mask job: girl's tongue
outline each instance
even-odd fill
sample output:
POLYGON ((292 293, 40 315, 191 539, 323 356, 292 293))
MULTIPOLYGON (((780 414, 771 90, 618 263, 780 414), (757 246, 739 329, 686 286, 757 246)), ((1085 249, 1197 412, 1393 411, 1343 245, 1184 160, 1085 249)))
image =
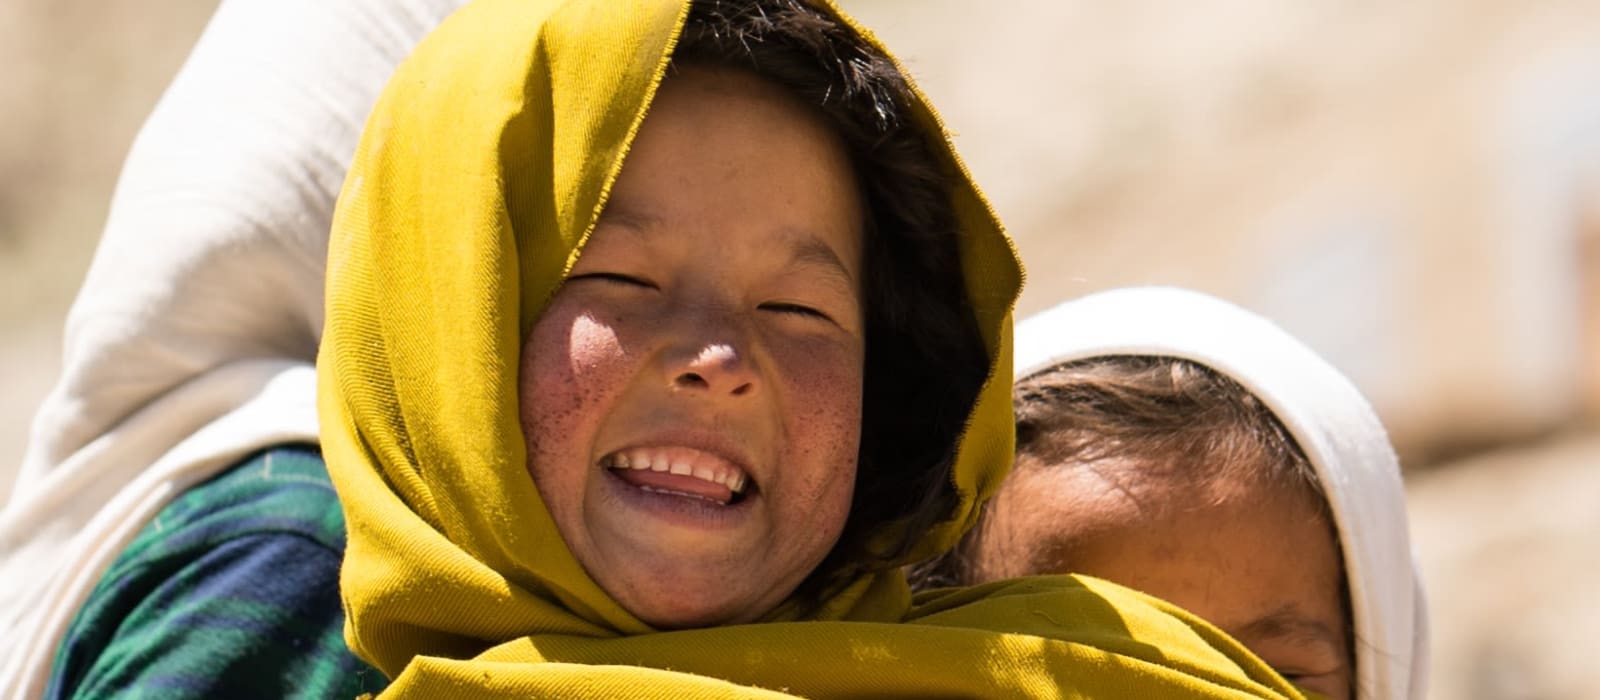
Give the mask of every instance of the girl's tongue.
POLYGON ((725 485, 691 476, 662 472, 628 469, 612 468, 612 472, 622 480, 634 486, 650 492, 670 494, 703 499, 726 505, 733 499, 734 492, 725 485))

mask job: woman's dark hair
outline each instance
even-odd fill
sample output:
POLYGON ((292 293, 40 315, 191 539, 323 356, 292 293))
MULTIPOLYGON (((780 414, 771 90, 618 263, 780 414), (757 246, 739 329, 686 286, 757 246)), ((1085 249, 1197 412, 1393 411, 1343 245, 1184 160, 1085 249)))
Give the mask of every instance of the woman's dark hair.
POLYGON ((893 63, 840 21, 800 0, 695 0, 673 56, 674 63, 742 68, 783 87, 818 110, 841 138, 853 166, 865 210, 863 300, 866 323, 865 376, 862 436, 852 509, 838 543, 797 592, 803 602, 817 603, 833 585, 897 563, 934 524, 950 518, 959 500, 950 475, 959 439, 990 363, 967 295, 960 259, 957 219, 952 202, 952 187, 958 180, 952 165, 939 157, 929 139, 940 137, 911 122, 909 85, 893 63), (891 523, 902 533, 895 542, 876 540, 891 523))
MULTIPOLYGON (((1066 363, 1019 380, 1013 388, 1018 457, 1028 456, 1043 469, 1115 459, 1134 459, 1151 468, 1178 471, 1199 486, 1241 478, 1312 498, 1325 516, 1328 508, 1323 487, 1307 457, 1270 409, 1239 383, 1197 362, 1167 357, 1114 354, 1066 363)), ((918 589, 974 583, 969 561, 981 540, 988 509, 950 554, 914 567, 911 578, 918 589)))
MULTIPOLYGON (((1336 552, 1342 552, 1339 533, 1332 525, 1325 489, 1306 455, 1272 410, 1238 382, 1202 364, 1178 358, 1137 355, 1107 355, 1061 364, 1021 379, 1013 387, 1019 469, 1071 468, 1104 460, 1131 459, 1141 468, 1178 472, 1198 488, 1227 480, 1242 480, 1311 501, 1327 521, 1336 552)), ((986 508, 959 544, 945 555, 911 567, 910 578, 915 590, 979 583, 972 563, 982 541, 990 509, 986 508)), ((1346 611, 1352 611, 1348 578, 1341 575, 1338 594, 1346 611)), ((1358 643, 1349 613, 1345 615, 1346 639, 1358 643)), ((1355 660, 1353 645, 1344 652, 1355 660)), ((1339 555, 1339 569, 1344 572, 1343 555, 1339 555)))

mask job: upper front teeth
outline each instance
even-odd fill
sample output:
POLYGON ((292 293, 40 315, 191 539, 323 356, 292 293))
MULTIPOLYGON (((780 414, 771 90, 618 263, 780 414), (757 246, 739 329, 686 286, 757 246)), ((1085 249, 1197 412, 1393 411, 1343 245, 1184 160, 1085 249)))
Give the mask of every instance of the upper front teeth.
POLYGON ((652 461, 648 455, 637 455, 630 459, 626 454, 617 454, 612 460, 615 466, 619 468, 638 470, 647 470, 661 472, 673 471, 673 473, 689 473, 685 471, 679 471, 671 469, 671 465, 665 460, 658 460, 652 461))
POLYGON ((619 453, 611 457, 610 462, 616 468, 636 470, 647 470, 657 472, 669 472, 675 475, 691 476, 725 486, 735 493, 741 492, 747 483, 747 477, 744 473, 728 474, 708 468, 695 469, 690 463, 673 461, 661 455, 650 455, 636 452, 632 455, 619 453))

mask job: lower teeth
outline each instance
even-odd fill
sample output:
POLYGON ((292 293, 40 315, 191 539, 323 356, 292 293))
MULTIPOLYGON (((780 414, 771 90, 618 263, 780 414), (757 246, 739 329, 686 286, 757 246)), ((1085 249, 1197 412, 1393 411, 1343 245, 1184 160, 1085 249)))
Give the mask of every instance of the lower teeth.
POLYGON ((692 498, 719 505, 727 505, 726 503, 700 495, 673 490, 656 488, 649 486, 641 485, 636 487, 646 492, 665 495, 692 498))

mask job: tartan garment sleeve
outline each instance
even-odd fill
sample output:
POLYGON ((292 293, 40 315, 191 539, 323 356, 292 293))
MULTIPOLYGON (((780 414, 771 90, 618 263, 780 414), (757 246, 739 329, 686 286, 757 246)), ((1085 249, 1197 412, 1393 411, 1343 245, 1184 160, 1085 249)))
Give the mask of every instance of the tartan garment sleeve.
POLYGON ((349 651, 342 636, 344 617, 338 590, 338 573, 345 542, 344 517, 315 447, 276 447, 255 455, 173 500, 132 542, 101 579, 69 627, 54 662, 46 698, 302 698, 349 697, 382 689, 389 681, 349 651))

